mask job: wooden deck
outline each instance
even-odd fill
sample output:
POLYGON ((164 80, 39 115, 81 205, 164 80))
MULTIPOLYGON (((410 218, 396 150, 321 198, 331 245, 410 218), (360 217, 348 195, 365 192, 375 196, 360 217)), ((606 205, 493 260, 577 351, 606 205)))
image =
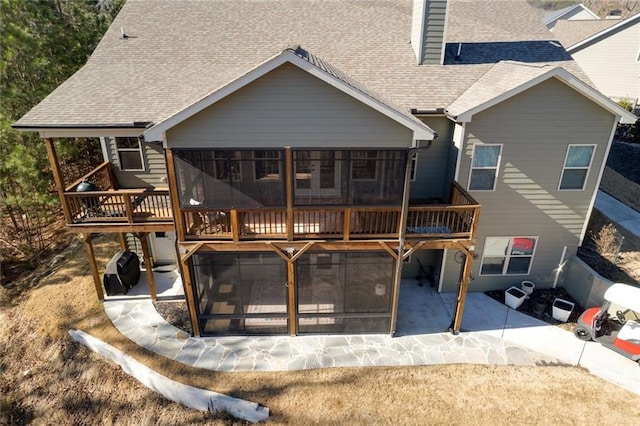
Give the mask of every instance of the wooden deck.
MULTIPOLYGON (((191 208, 182 210, 187 239, 196 240, 219 240, 308 239, 333 239, 342 240, 378 238, 383 239, 395 239, 399 237, 401 206, 349 207, 305 207, 297 206, 290 211, 286 208, 236 209, 213 209, 191 208)), ((411 205, 408 210, 406 233, 408 237, 423 238, 445 238, 472 239, 481 207, 455 183, 451 201, 458 204, 445 204, 411 205)))

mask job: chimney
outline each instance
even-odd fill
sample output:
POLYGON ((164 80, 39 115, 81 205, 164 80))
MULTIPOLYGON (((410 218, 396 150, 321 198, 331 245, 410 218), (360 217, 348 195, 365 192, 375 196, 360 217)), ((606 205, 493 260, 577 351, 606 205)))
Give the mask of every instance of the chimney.
POLYGON ((449 2, 446 0, 413 0, 411 44, 415 52, 418 64, 442 65, 444 61, 445 40, 449 2))

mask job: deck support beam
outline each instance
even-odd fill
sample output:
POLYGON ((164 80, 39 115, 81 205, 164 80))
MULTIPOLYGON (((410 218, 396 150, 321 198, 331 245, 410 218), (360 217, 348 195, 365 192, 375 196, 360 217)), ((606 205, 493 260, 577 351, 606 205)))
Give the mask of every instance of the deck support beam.
POLYGON ((453 320, 449 330, 455 335, 456 335, 460 332, 468 288, 471 277, 471 270, 473 262, 473 257, 472 253, 468 251, 465 246, 463 251, 465 258, 460 283, 457 294, 453 320))
POLYGON ((83 240, 83 244, 85 248, 87 255, 96 291, 97 296, 99 301, 104 301, 104 293, 96 260, 95 253, 92 242, 92 233, 86 233, 82 235, 83 240))
POLYGON ((61 172, 58 159, 53 140, 50 138, 44 138, 43 140, 47 151, 48 157, 55 183, 67 225, 73 223, 67 198, 64 195, 65 190, 64 179, 61 172))
POLYGON ((143 254, 146 275, 151 297, 153 301, 157 301, 157 294, 153 272, 153 262, 150 255, 149 245, 147 239, 148 233, 136 233, 135 236, 140 241, 143 254))

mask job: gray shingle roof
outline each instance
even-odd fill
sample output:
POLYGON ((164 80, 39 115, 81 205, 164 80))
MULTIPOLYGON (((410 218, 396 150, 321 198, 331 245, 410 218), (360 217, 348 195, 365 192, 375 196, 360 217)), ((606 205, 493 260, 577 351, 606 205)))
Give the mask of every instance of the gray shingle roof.
POLYGON ((598 20, 559 20, 553 30, 553 34, 556 39, 561 42, 564 47, 567 48, 620 22, 620 19, 602 19, 598 20))
POLYGON ((553 48, 545 41, 554 38, 542 23, 540 13, 530 8, 524 0, 451 0, 447 39, 447 65, 418 65, 410 44, 412 0, 211 0, 128 0, 86 65, 15 124, 23 127, 115 125, 136 122, 160 122, 229 83, 290 46, 301 45, 349 78, 403 110, 433 110, 448 106, 499 60, 510 59, 531 62, 557 61, 580 77, 585 78, 575 64, 566 60, 562 49, 553 48), (463 42, 463 65, 453 64, 450 53, 463 42), (124 40, 120 36, 121 27, 130 38, 124 40))

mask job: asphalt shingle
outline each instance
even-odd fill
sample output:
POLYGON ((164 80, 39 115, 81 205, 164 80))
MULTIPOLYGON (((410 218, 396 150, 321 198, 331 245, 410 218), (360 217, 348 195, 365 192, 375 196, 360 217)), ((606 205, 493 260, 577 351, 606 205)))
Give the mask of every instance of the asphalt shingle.
POLYGON ((584 78, 573 62, 567 61, 563 50, 547 43, 553 36, 542 23, 540 13, 534 10, 523 0, 451 0, 447 39, 447 65, 418 65, 410 43, 412 0, 406 0, 178 0, 128 0, 86 65, 16 123, 20 126, 99 126, 146 122, 158 123, 233 81, 290 46, 300 45, 374 94, 403 110, 434 110, 448 106, 499 60, 510 59, 534 62, 560 61, 573 72, 584 78), (459 43, 463 43, 463 63, 457 63, 450 58, 459 43), (121 39, 121 28, 130 38, 121 39))

